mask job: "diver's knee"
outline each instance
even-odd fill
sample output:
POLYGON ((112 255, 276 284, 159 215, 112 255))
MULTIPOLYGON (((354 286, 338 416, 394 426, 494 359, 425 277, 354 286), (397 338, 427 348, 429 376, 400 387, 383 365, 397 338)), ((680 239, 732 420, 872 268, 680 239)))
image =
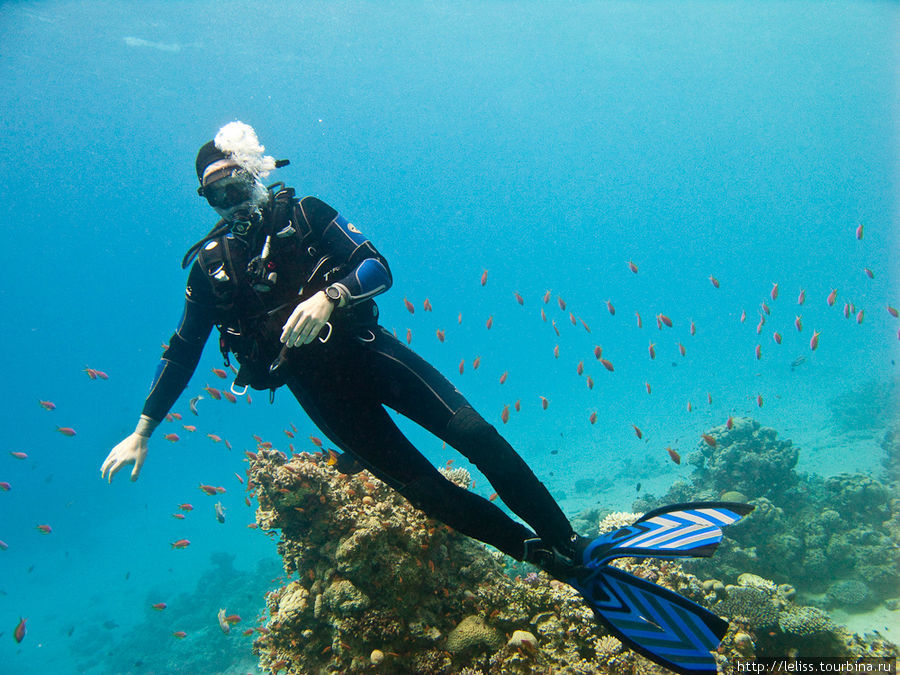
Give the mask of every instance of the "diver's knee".
POLYGON ((447 426, 447 433, 451 441, 460 442, 482 440, 488 435, 497 433, 495 428, 490 424, 476 411, 469 405, 465 405, 454 413, 447 426))

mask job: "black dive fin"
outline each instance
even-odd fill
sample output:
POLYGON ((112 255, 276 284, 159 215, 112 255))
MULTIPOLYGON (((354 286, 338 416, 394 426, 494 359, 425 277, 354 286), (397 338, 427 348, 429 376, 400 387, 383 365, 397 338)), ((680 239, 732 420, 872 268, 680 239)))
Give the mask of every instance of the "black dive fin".
POLYGON ((717 662, 711 652, 716 651, 729 626, 727 622, 699 605, 669 590, 634 576, 614 567, 602 566, 567 581, 584 597, 598 619, 627 647, 678 673, 697 675, 715 675, 717 662))
POLYGON ((631 525, 602 535, 588 544, 583 554, 583 564, 590 568, 599 568, 613 559, 621 557, 709 557, 714 553, 723 536, 722 528, 739 520, 755 508, 749 504, 725 502, 695 502, 667 506, 648 512, 631 525))

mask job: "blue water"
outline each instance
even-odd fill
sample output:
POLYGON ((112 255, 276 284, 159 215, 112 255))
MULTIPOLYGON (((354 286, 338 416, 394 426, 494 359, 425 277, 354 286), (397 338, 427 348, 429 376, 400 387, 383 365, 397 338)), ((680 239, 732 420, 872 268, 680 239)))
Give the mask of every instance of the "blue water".
MULTIPOLYGON (((368 235, 389 260, 396 283, 380 301, 383 326, 413 335, 412 347, 446 373, 526 458, 571 513, 597 503, 575 493, 577 479, 603 477, 602 507, 628 510, 638 479, 662 493, 690 467, 671 464, 664 447, 692 448, 701 433, 733 414, 749 414, 801 446, 801 466, 825 474, 848 470, 878 473, 882 429, 848 447, 829 431, 829 399, 849 390, 896 378, 899 322, 885 308, 900 305, 897 289, 900 9, 887 2, 495 2, 9 2, 0 6, 0 88, 3 104, 0 164, 5 241, 0 257, 6 387, 0 430, 0 479, 12 485, 0 502, 0 668, 4 673, 141 671, 161 645, 130 633, 154 624, 167 645, 176 629, 195 635, 214 627, 217 607, 238 607, 249 625, 271 581, 255 571, 259 560, 278 563, 274 542, 245 526, 254 519, 236 477, 255 433, 287 450, 283 429, 296 424, 298 450, 317 432, 287 392, 236 404, 203 400, 196 419, 187 411, 187 394, 174 407, 185 419, 162 425, 139 481, 100 482, 99 466, 110 449, 134 427, 159 355, 181 312, 184 282, 180 256, 216 219, 195 192, 194 153, 224 124, 237 118, 254 126, 268 152, 293 162, 272 176, 334 205, 368 235), (199 482, 226 486, 227 524, 218 524, 199 482), (248 581, 228 591, 211 556, 226 553, 248 581), (20 646, 10 638, 19 616, 28 617, 28 634, 20 646), (865 311, 862 324, 840 313, 847 300, 865 311), (503 426, 499 412, 519 399, 522 409, 503 426), (772 308, 760 336, 755 329, 763 300, 772 308), (616 367, 610 373, 592 357, 595 344, 616 367), (170 516, 186 500, 196 507, 183 522, 170 516), (103 369, 110 380, 89 380, 84 367, 103 369), (674 327, 657 331, 654 316, 662 311, 674 327), (231 440, 233 451, 208 439, 207 432, 231 440), (168 544, 184 536, 193 544, 177 552, 168 544), (582 359, 595 388, 575 372, 582 359), (822 332, 817 351, 808 346, 813 329, 822 332), (148 605, 161 600, 171 607, 155 615, 148 605), (56 433, 56 426, 76 428, 72 439, 56 433), (173 445, 161 437, 172 430, 183 438, 173 445), (839 291, 833 308, 824 300, 833 287, 839 291)), ((211 342, 187 392, 223 384, 210 370, 222 360, 211 342)), ((252 664, 249 642, 233 635, 217 645, 237 672, 252 664)), ((456 457, 439 442, 404 423, 421 449, 437 463, 456 457)), ((481 478, 474 489, 486 495, 493 491, 481 478)))

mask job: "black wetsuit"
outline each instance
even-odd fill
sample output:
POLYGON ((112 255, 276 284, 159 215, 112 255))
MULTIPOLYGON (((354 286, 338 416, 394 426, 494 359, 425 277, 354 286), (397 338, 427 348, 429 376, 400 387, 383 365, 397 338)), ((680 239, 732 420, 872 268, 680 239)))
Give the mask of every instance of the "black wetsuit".
POLYGON ((237 382, 247 381, 259 389, 287 385, 313 421, 334 444, 429 515, 516 558, 524 557, 523 541, 536 535, 487 500, 448 481, 406 438, 385 410, 384 405, 411 419, 459 451, 486 476, 504 503, 550 545, 564 546, 573 534, 570 524, 552 497, 513 448, 470 406, 462 394, 433 367, 377 324, 377 308, 371 298, 391 287, 391 276, 385 260, 359 230, 322 201, 309 196, 301 200, 290 199, 290 208, 270 211, 262 229, 250 243, 230 234, 219 237, 204 246, 190 273, 184 314, 157 371, 142 414, 161 421, 186 386, 213 326, 220 328, 222 350, 234 352, 242 367, 237 382), (299 287, 305 298, 329 284, 338 284, 349 299, 345 307, 336 307, 330 319, 333 329, 329 339, 293 348, 278 380, 267 380, 267 368, 279 351, 281 327, 295 305, 299 287), (246 263, 259 253, 266 232, 272 237, 266 270, 274 270, 278 276, 270 290, 255 290, 246 263), (273 312, 287 298, 291 304, 273 312))

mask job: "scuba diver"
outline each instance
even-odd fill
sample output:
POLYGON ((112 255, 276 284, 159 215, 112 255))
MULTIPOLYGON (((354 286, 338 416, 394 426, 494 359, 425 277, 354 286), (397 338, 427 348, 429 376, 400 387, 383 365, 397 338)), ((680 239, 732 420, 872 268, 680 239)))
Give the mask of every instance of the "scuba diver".
POLYGON ((122 468, 132 464, 131 479, 137 480, 147 456, 149 438, 186 387, 214 325, 226 365, 232 353, 240 365, 233 386, 273 391, 286 385, 315 424, 342 451, 335 468, 347 474, 363 468, 402 494, 411 504, 436 519, 519 560, 533 563, 554 577, 575 587, 606 626, 629 647, 678 672, 715 672, 714 652, 727 628, 728 623, 686 598, 606 564, 618 557, 711 556, 722 536, 721 528, 740 519, 752 506, 711 502, 670 506, 648 513, 632 525, 591 541, 575 533, 559 505, 519 455, 444 376, 378 324, 378 309, 373 298, 389 289, 393 280, 386 260, 354 223, 317 197, 295 198, 294 190, 279 183, 266 187, 261 179, 288 161, 266 156, 252 127, 232 121, 199 150, 195 161, 199 193, 222 218, 185 256, 182 267, 190 266, 183 314, 160 360, 135 431, 114 447, 101 466, 101 476, 110 480, 122 468), (516 521, 492 502, 447 480, 406 438, 388 414, 385 406, 416 422, 465 456, 485 475, 505 505, 529 526, 516 521))

